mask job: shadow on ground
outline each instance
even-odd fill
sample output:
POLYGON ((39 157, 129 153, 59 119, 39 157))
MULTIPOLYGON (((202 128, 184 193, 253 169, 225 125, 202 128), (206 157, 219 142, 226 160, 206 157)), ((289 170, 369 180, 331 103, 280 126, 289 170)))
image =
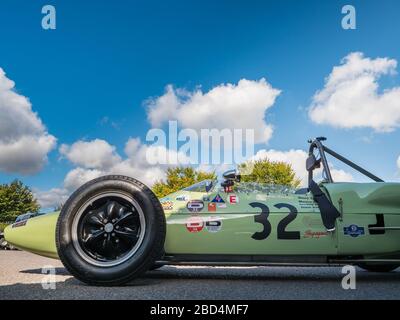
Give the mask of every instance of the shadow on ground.
MULTIPOLYGON (((134 286, 146 279, 151 280, 175 279, 196 280, 229 280, 233 281, 237 280, 256 281, 334 281, 343 276, 338 268, 330 268, 329 272, 311 273, 304 272, 307 268, 297 268, 293 267, 287 268, 277 268, 271 269, 267 267, 250 268, 224 268, 220 267, 216 268, 210 267, 201 268, 195 267, 186 267, 183 269, 177 267, 167 266, 154 271, 148 271, 142 278, 129 282, 127 286, 134 286), (262 268, 265 275, 258 271, 262 268), (331 269, 336 269, 334 273, 331 269), (276 271, 273 269, 280 269, 276 271)), ((358 268, 357 271, 357 280, 365 280, 377 282, 382 281, 391 281, 400 283, 400 271, 396 271, 384 273, 369 272, 358 268)), ((55 268, 57 275, 67 276, 71 274, 63 267, 55 268)), ((35 269, 21 270, 20 273, 37 274, 42 274, 42 269, 35 269)), ((317 268, 320 269, 327 269, 329 268, 317 268)))
MULTIPOLYGON (((400 272, 380 273, 372 273, 357 269, 357 290, 344 290, 341 285, 343 275, 340 268, 329 267, 325 268, 296 268, 292 267, 282 268, 273 267, 245 268, 205 268, 191 267, 180 268, 167 266, 160 269, 146 273, 143 277, 137 279, 124 286, 110 288, 89 286, 72 277, 68 277, 65 281, 56 282, 56 290, 43 289, 41 283, 22 284, 22 283, 0 286, 0 298, 6 299, 137 299, 252 299, 400 299, 400 272)), ((27 269, 19 272, 25 274, 42 274, 41 269, 27 269)), ((68 272, 63 268, 56 268, 57 275, 68 276, 68 272)))

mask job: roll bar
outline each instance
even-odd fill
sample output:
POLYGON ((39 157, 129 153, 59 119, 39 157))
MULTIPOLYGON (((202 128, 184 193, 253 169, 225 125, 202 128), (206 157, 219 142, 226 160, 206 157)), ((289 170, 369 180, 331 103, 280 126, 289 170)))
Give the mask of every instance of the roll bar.
POLYGON ((309 152, 309 156, 307 160, 306 165, 308 172, 308 178, 309 186, 313 178, 313 173, 314 169, 319 168, 321 162, 327 179, 329 183, 334 182, 330 171, 329 165, 327 161, 325 152, 327 153, 366 176, 375 181, 376 182, 384 182, 383 180, 351 161, 332 150, 325 146, 322 142, 328 140, 324 137, 318 137, 313 140, 308 140, 308 143, 310 143, 309 152), (314 149, 318 149, 321 158, 317 160, 314 154, 314 149))

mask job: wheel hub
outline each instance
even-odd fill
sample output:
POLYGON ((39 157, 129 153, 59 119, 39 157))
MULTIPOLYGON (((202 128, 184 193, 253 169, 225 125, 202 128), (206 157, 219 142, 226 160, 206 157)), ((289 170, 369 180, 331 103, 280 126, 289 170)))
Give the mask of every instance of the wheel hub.
POLYGON ((107 223, 104 228, 105 232, 110 233, 114 230, 114 225, 111 223, 107 223))

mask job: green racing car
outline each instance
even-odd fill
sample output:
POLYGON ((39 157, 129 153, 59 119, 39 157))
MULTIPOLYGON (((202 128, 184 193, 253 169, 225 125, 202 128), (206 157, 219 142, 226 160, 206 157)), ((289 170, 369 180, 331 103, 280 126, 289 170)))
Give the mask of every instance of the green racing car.
POLYGON ((280 265, 300 266, 341 265, 349 264, 359 266, 369 271, 388 272, 400 267, 400 183, 387 183, 322 144, 325 138, 320 137, 310 141, 309 156, 306 162, 308 173, 308 187, 296 190, 289 187, 240 182, 241 175, 233 170, 225 173, 223 183, 207 180, 158 199, 150 189, 140 182, 130 177, 114 175, 100 177, 85 184, 73 193, 60 211, 21 220, 5 228, 5 239, 17 248, 48 257, 59 258, 70 273, 82 281, 94 285, 120 285, 140 276, 147 271, 165 265, 259 266, 280 265), (329 154, 375 181, 370 183, 333 182, 326 155, 329 154), (321 170, 323 179, 319 184, 314 181, 315 170, 321 170))

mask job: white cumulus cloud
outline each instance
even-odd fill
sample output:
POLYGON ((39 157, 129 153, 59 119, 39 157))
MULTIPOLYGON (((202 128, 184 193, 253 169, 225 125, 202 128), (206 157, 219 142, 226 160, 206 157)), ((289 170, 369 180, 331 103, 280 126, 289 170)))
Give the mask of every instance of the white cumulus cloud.
POLYGON ((113 165, 117 163, 121 160, 119 156, 116 152, 116 148, 104 140, 98 139, 90 141, 78 141, 74 143, 70 146, 65 144, 61 145, 59 150, 60 154, 64 156, 71 162, 76 165, 91 169, 97 169, 108 168, 113 165))
POLYGON ((178 159, 182 162, 190 162, 186 155, 162 146, 155 146, 142 144, 139 138, 129 138, 124 147, 125 156, 121 157, 117 152, 115 146, 110 145, 107 141, 97 139, 90 141, 78 141, 70 145, 63 144, 60 148, 60 152, 68 161, 77 166, 68 172, 64 179, 63 187, 45 191, 35 190, 35 194, 43 208, 49 208, 56 207, 59 203, 64 203, 70 194, 85 183, 101 176, 112 174, 124 175, 133 177, 150 186, 156 181, 165 177, 165 170, 167 166, 179 164, 178 162, 170 161, 178 159), (168 159, 168 164, 158 164, 164 162, 164 158, 168 159))
POLYGON ((354 181, 354 177, 349 173, 341 169, 339 169, 331 168, 331 173, 333 181, 338 182, 352 182, 354 181))
POLYGON ((148 119, 153 127, 158 127, 169 120, 177 120, 181 127, 198 130, 203 129, 255 129, 255 143, 267 142, 271 137, 273 129, 271 124, 266 123, 265 118, 265 113, 274 103, 281 91, 272 87, 264 78, 257 81, 242 79, 236 84, 221 84, 204 93, 200 88, 192 92, 180 89, 174 89, 172 85, 167 86, 165 94, 161 96, 147 101, 148 113, 148 119))
POLYGON ((55 208, 63 204, 67 201, 69 193, 67 189, 61 188, 52 188, 52 189, 45 191, 37 190, 33 190, 33 192, 41 207, 47 209, 51 208, 55 208))
POLYGON ((392 131, 400 126, 400 87, 395 87, 380 91, 378 81, 382 75, 395 74, 397 65, 397 60, 386 58, 379 58, 373 59, 364 57, 363 53, 358 52, 354 52, 345 57, 339 66, 335 66, 330 74, 326 79, 324 88, 316 93, 313 98, 312 103, 309 109, 309 115, 312 121, 318 124, 327 124, 335 127, 344 128, 369 127, 378 132, 387 132, 392 131))
POLYGON ((64 186, 67 190, 72 191, 73 191, 78 188, 85 183, 89 181, 99 177, 106 174, 106 172, 104 171, 99 170, 95 169, 90 169, 78 167, 79 168, 75 168, 68 172, 68 173, 64 179, 64 186))
POLYGON ((28 98, 16 92, 15 87, 15 83, 7 77, 4 71, 0 67, 0 171, 27 174, 31 174, 40 171, 47 162, 47 155, 56 146, 56 138, 48 133, 43 123, 36 113, 32 111, 32 106, 28 98))

